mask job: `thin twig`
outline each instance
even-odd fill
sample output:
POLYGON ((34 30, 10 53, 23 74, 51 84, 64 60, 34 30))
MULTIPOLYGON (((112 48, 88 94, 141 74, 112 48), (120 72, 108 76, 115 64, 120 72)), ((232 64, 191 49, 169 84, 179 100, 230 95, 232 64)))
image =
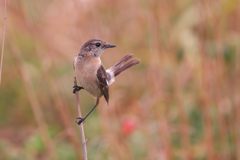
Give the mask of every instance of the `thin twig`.
POLYGON ((4 48, 5 36, 5 30, 6 26, 7 12, 7 0, 5 0, 5 4, 4 17, 4 23, 3 36, 2 47, 1 60, 0 75, 0 86, 1 84, 2 71, 3 59, 4 48))
MULTIPOLYGON (((82 144, 83 150, 84 160, 87 160, 87 153, 86 142, 84 132, 83 123, 81 123, 80 126, 80 130, 81 134, 82 144)), ((82 117, 81 114, 80 106, 79 101, 78 92, 75 92, 76 100, 78 108, 78 113, 79 117, 82 117)), ((74 85, 77 86, 76 76, 75 78, 74 76, 74 85)))

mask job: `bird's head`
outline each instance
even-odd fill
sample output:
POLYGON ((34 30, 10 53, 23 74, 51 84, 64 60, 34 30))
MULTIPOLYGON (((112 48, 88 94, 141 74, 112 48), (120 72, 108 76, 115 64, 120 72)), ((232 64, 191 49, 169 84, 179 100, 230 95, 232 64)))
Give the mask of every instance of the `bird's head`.
POLYGON ((80 49, 79 54, 82 55, 87 55, 92 57, 99 58, 101 54, 102 54, 105 49, 110 48, 116 47, 115 45, 109 44, 106 42, 102 40, 98 39, 90 39, 90 40, 83 44, 81 48, 80 49))

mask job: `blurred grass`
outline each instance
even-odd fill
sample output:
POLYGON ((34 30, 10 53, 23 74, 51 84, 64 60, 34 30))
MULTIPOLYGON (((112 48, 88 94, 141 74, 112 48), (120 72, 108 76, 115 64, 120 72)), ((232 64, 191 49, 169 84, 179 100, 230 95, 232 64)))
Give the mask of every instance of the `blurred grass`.
MULTIPOLYGON (((240 71, 240 56, 239 51, 240 37, 240 5, 238 0, 200 1, 187 0, 179 1, 138 0, 124 1, 98 0, 83 1, 14 1, 10 0, 8 5, 5 47, 3 65, 2 83, 0 87, 0 159, 6 160, 55 159, 81 159, 80 134, 78 127, 75 123, 77 112, 75 97, 72 93, 73 79, 75 74, 72 68, 72 62, 81 45, 90 38, 100 38, 118 47, 105 51, 101 57, 105 68, 109 68, 126 54, 132 54, 141 59, 141 63, 137 66, 119 76, 114 84, 110 86, 110 106, 106 106, 104 100, 100 99, 100 105, 89 117, 84 125, 89 159, 138 159, 188 159, 205 160, 219 159, 227 160, 240 159, 240 87, 239 83, 240 71)), ((94 104, 94 99, 83 89, 80 93, 80 104, 84 116, 94 104)), ((4 12, 4 1, 0 1, 0 9, 1 17, 0 25, 2 38, 4 12)))

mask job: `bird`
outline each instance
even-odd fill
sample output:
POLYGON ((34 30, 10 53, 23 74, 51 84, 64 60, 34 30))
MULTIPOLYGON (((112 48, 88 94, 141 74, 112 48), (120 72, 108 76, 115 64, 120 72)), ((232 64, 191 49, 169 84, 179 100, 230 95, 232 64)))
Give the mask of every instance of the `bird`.
POLYGON ((94 107, 90 111, 84 118, 80 117, 76 118, 79 119, 76 124, 80 125, 99 104, 99 100, 103 95, 108 105, 109 101, 109 85, 115 81, 115 77, 122 73, 124 71, 130 68, 135 66, 140 63, 140 59, 134 58, 132 60, 133 54, 129 54, 125 56, 117 63, 108 69, 106 71, 102 63, 100 57, 103 52, 107 49, 116 47, 116 45, 110 44, 103 40, 99 39, 90 39, 81 46, 80 50, 74 59, 73 64, 73 68, 75 72, 77 79, 81 86, 76 86, 78 85, 73 86, 73 93, 80 91, 82 88, 88 92, 96 99, 94 107))

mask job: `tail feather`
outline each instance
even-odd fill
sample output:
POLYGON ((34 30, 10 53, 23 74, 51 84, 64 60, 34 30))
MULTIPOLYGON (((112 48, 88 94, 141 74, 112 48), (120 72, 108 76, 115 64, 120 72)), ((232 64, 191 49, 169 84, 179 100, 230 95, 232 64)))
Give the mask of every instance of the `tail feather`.
POLYGON ((122 65, 133 57, 133 54, 129 54, 129 55, 124 56, 120 61, 110 68, 111 69, 113 69, 111 70, 118 68, 116 67, 122 66, 122 65))
POLYGON ((140 60, 138 59, 134 59, 129 62, 120 67, 115 69, 114 72, 114 77, 118 76, 119 74, 128 69, 135 66, 136 65, 140 63, 140 60))
POLYGON ((117 76, 124 71, 140 63, 140 59, 133 59, 130 61, 129 61, 133 56, 133 54, 129 54, 129 55, 124 56, 120 61, 106 71, 108 76, 108 85, 109 85, 114 82, 116 76, 117 76), (127 62, 128 61, 130 62, 127 62))

